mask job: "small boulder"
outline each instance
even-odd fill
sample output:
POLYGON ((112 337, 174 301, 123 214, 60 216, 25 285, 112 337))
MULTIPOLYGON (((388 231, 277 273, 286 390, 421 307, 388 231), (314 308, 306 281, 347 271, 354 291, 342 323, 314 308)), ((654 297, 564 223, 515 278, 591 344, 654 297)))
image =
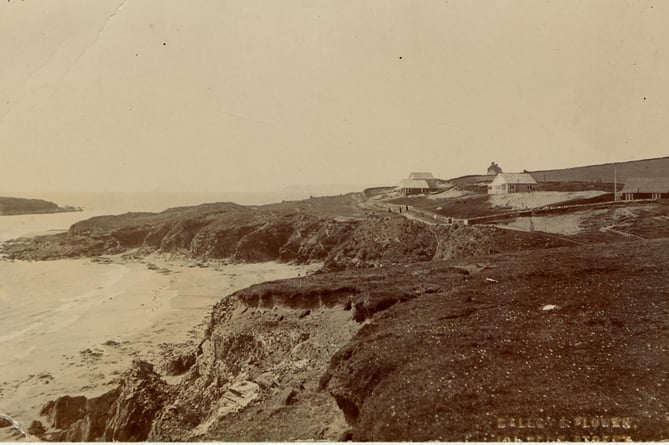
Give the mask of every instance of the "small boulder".
POLYGON ((163 368, 165 375, 172 376, 176 376, 181 375, 190 370, 196 361, 196 350, 192 350, 176 354, 167 358, 163 365, 163 368))
POLYGON ((55 400, 47 403, 41 410, 40 415, 46 416, 48 421, 54 428, 61 429, 65 429, 69 427, 75 422, 80 419, 85 415, 86 397, 82 396, 73 397, 69 396, 62 396, 55 400))
POLYGON ((132 364, 131 368, 123 377, 119 388, 120 394, 108 410, 104 433, 102 437, 104 441, 141 441, 146 440, 151 427, 154 416, 162 407, 166 399, 167 391, 167 385, 154 370, 153 366, 149 363, 135 359, 132 364))
POLYGON ((260 375, 254 379, 254 382, 258 384, 261 387, 267 389, 274 387, 278 385, 275 378, 274 374, 270 372, 267 372, 260 375))
POLYGON ((44 426, 41 422, 37 420, 33 420, 27 430, 28 433, 33 436, 39 437, 43 437, 46 432, 46 428, 44 426))
POLYGON ((283 390, 279 395, 277 405, 280 406, 287 406, 292 405, 296 400, 297 392, 294 388, 290 387, 283 390))
POLYGON ((167 385, 154 370, 151 364, 138 360, 134 360, 129 371, 122 376, 120 385, 115 389, 94 398, 64 396, 45 405, 40 414, 47 417, 48 423, 58 431, 47 433, 48 440, 57 441, 95 441, 101 439, 105 441, 142 441, 147 438, 155 414, 163 405, 167 396, 167 385))
POLYGON ((9 427, 13 425, 9 420, 9 419, 4 416, 0 415, 0 428, 5 428, 9 427))

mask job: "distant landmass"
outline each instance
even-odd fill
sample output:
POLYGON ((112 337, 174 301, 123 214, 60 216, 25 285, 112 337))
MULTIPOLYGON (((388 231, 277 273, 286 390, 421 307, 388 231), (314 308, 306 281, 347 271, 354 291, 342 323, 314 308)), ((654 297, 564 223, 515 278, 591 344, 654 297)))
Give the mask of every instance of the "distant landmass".
POLYGON ((0 197, 0 215, 42 214, 82 211, 80 208, 69 206, 62 207, 53 202, 39 199, 30 199, 10 197, 0 197))

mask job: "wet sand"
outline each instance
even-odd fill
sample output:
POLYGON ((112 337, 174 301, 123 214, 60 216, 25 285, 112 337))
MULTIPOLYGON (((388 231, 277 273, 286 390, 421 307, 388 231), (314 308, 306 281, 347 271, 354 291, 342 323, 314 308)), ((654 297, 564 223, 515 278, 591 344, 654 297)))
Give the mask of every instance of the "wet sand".
POLYGON ((40 262, 0 261, 0 406, 0 410, 10 415, 25 427, 35 418, 44 403, 61 395, 96 396, 114 387, 118 376, 135 357, 157 364, 164 344, 182 343, 200 338, 212 306, 223 297, 237 290, 258 282, 296 276, 314 270, 317 266, 300 266, 272 263, 199 267, 186 260, 171 260, 166 257, 152 256, 143 260, 127 262, 115 256, 110 264, 99 264, 87 259, 40 262))

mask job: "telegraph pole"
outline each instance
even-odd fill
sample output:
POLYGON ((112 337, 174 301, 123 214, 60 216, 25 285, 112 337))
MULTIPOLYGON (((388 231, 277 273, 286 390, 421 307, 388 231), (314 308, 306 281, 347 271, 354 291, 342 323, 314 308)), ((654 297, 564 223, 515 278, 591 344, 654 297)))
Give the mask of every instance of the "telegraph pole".
POLYGON ((617 168, 614 164, 614 201, 616 201, 618 200, 617 189, 617 168))

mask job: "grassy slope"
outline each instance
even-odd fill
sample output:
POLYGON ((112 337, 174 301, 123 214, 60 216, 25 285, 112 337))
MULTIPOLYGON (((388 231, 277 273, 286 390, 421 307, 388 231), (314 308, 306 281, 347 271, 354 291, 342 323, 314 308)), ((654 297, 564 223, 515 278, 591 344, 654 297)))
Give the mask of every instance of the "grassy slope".
POLYGON ((353 423, 353 440, 498 440, 506 436, 577 439, 579 434, 594 434, 592 429, 574 425, 578 416, 630 416, 635 429, 596 428, 594 435, 624 434, 638 440, 669 437, 669 400, 666 396, 669 362, 667 351, 669 340, 669 282, 664 265, 669 264, 669 240, 596 245, 518 253, 478 259, 495 268, 472 275, 454 276, 447 263, 411 268, 411 274, 387 271, 389 276, 398 273, 404 278, 402 286, 422 290, 421 296, 391 307, 358 332, 353 341, 333 358, 328 387, 353 423), (549 419, 543 429, 497 428, 499 418, 549 419), (559 418, 572 423, 570 428, 559 428, 559 418), (541 311, 543 305, 558 305, 554 311, 541 311), (499 282, 493 284, 486 281, 487 276, 499 282))
MULTIPOLYGON (((572 182, 577 182, 595 184, 614 184, 614 170, 616 171, 618 184, 623 184, 628 177, 638 176, 645 177, 669 177, 669 157, 658 158, 621 162, 595 165, 560 169, 531 171, 532 176, 540 183, 547 182, 559 183, 572 182)), ((484 191, 476 189, 476 185, 487 181, 491 181, 494 176, 488 175, 471 175, 453 179, 460 186, 476 191, 484 191)), ((586 190, 579 186, 578 190, 586 190)), ((613 190, 605 187, 605 191, 613 190)))
MULTIPOLYGON (((426 210, 449 217, 460 218, 472 218, 499 214, 514 210, 510 207, 496 206, 493 205, 490 196, 484 193, 473 193, 467 195, 450 198, 432 198, 424 196, 420 196, 394 199, 387 201, 392 204, 408 205, 418 209, 426 210)), ((543 191, 552 191, 564 193, 564 197, 562 201, 554 202, 550 202, 549 205, 561 205, 592 204, 610 201, 614 200, 612 194, 603 194, 595 197, 575 199, 569 197, 569 192, 585 190, 593 190, 588 188, 576 188, 576 190, 541 190, 543 191)), ((521 198, 520 194, 512 194, 510 198, 521 198)), ((528 195, 528 201, 531 202, 531 198, 536 195, 528 195)), ((541 205, 531 207, 543 207, 541 205)), ((563 187, 552 187, 558 189, 563 187)))
POLYGON ((299 201, 287 201, 280 203, 266 205, 259 207, 260 210, 271 211, 295 211, 312 213, 325 217, 346 217, 357 218, 364 217, 365 214, 356 203, 354 197, 358 194, 350 193, 345 195, 335 196, 317 197, 299 201))
POLYGON ((613 183, 614 181, 614 167, 617 172, 617 179, 619 183, 624 183, 628 177, 638 176, 645 177, 665 177, 669 176, 669 157, 615 163, 562 169, 536 171, 530 172, 537 181, 546 182, 544 181, 561 182, 575 181, 613 183))

